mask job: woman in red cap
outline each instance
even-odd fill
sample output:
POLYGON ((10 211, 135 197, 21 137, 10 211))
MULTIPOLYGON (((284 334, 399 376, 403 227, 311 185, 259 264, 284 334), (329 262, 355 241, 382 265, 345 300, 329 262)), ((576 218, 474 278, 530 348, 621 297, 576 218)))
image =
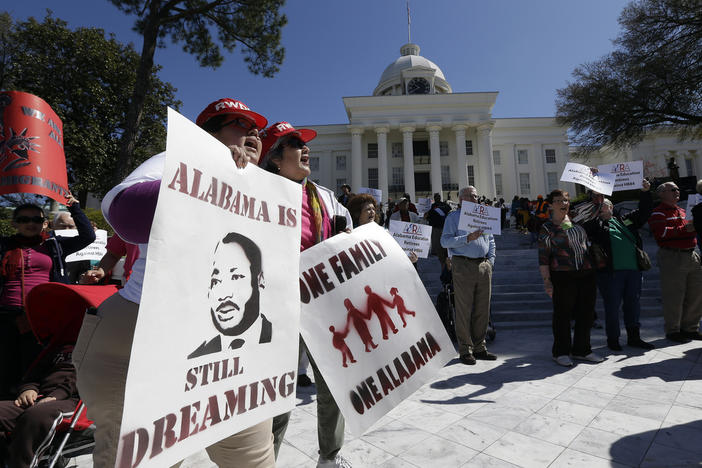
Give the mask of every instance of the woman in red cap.
MULTIPOLYGON (((296 129, 287 122, 277 122, 262 132, 264 157, 259 164, 267 170, 301 184, 302 193, 301 240, 301 251, 306 249, 351 226, 352 222, 349 212, 337 199, 333 191, 318 185, 307 178, 310 174, 308 143, 318 134, 312 129, 296 129)), ((343 417, 313 359, 310 357, 317 390, 317 408, 319 455, 317 467, 350 467, 349 463, 337 453, 342 447, 345 423, 343 417)), ((274 418, 273 429, 275 438, 276 454, 282 442, 290 416, 290 412, 274 418)), ((305 349, 301 340, 301 353, 305 349)))
MULTIPOLYGON (((78 389, 88 409, 89 417, 96 421, 95 448, 93 455, 93 465, 98 468, 115 466, 128 365, 143 283, 149 235, 155 211, 166 153, 161 153, 146 161, 106 195, 102 203, 103 214, 118 235, 128 242, 139 245, 140 256, 134 263, 131 274, 124 288, 106 300, 99 308, 97 317, 87 315, 75 349, 85 348, 85 356, 73 356, 78 363, 78 389)), ((196 123, 228 147, 237 166, 242 167, 249 162, 257 164, 261 153, 261 142, 258 132, 268 123, 264 117, 252 111, 242 102, 231 99, 220 99, 207 106, 197 118, 196 123)), ((207 448, 210 458, 220 467, 247 467, 266 468, 275 466, 272 435, 272 419, 263 422, 231 436, 207 448)))

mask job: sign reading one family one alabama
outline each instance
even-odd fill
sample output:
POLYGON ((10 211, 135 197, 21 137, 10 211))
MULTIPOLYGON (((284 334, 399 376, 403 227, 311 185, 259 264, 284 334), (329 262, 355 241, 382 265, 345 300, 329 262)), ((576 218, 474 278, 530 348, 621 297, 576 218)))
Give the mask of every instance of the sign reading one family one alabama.
POLYGON ((618 163, 599 165, 598 168, 599 173, 613 174, 615 177, 613 191, 635 190, 641 188, 644 174, 643 161, 627 161, 618 163))
POLYGON ((393 220, 389 222, 389 231, 406 253, 412 252, 416 253, 419 258, 427 258, 430 250, 432 226, 393 220))
POLYGON ((470 233, 479 230, 486 234, 493 234, 497 235, 501 234, 501 212, 500 208, 482 205, 466 201, 462 201, 460 207, 461 213, 459 219, 458 228, 470 233))
POLYGON ((299 271, 300 213, 301 199, 299 185, 249 164, 243 169, 236 169, 229 149, 173 110, 169 109, 167 151, 157 207, 151 230, 143 290, 129 366, 118 458, 118 466, 168 466, 222 439, 273 416, 290 410, 294 407, 300 301, 298 280, 292 272, 299 271))
POLYGON ((301 333, 352 433, 358 435, 434 376, 455 354, 454 348, 416 271, 405 253, 391 235, 375 223, 369 223, 348 234, 337 235, 303 252, 300 265, 301 333))
POLYGON ((589 167, 581 164, 569 162, 566 165, 560 180, 566 182, 571 182, 580 184, 590 189, 605 195, 611 195, 614 187, 616 177, 615 174, 604 172, 598 172, 594 175, 589 167))

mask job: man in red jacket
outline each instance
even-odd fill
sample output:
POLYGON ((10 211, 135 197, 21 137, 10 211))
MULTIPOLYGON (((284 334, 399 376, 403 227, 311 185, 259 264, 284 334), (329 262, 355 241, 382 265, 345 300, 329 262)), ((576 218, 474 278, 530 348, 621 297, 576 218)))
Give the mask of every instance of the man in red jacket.
POLYGON ((702 317, 702 269, 700 257, 695 251, 696 242, 696 232, 692 222, 685 219, 686 215, 684 210, 677 206, 680 193, 679 189, 674 182, 667 182, 656 188, 662 202, 654 208, 649 220, 649 225, 659 246, 657 257, 660 272, 666 337, 673 342, 685 343, 691 340, 702 340, 702 335, 699 331, 699 324, 702 317))

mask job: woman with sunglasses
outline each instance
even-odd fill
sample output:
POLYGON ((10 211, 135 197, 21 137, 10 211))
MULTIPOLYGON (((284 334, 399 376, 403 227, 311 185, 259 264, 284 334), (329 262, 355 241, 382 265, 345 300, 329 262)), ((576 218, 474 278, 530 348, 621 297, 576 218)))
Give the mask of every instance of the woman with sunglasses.
POLYGON ((42 208, 34 204, 24 204, 17 207, 13 213, 12 224, 17 233, 8 237, 0 237, 0 355, 1 364, 0 383, 0 392, 2 396, 16 398, 12 393, 11 388, 18 383, 22 375, 33 360, 38 349, 37 345, 24 312, 25 298, 33 287, 50 281, 68 283, 68 277, 65 266, 65 256, 80 250, 95 241, 95 234, 90 222, 81 209, 76 199, 69 194, 66 204, 78 230, 78 237, 49 236, 44 232, 48 223, 42 208))
MULTIPOLYGON (((287 122, 277 122, 262 132, 264 156, 260 164, 265 169, 300 184, 302 192, 301 243, 301 252, 352 225, 351 217, 347 209, 339 203, 333 191, 318 185, 308 179, 310 174, 308 142, 317 136, 315 130, 305 129, 297 130, 287 122)), ((317 417, 319 452, 318 467, 350 467, 349 463, 338 454, 343 444, 345 421, 313 359, 309 357, 317 389, 317 417)), ((275 438, 276 456, 282 442, 290 417, 290 412, 274 418, 273 429, 275 438)), ((301 353, 305 345, 301 339, 301 353)))
POLYGON ((547 196, 551 218, 543 223, 539 235, 539 269, 544 282, 545 292, 552 298, 553 304, 552 326, 554 339, 552 350, 553 359, 557 364, 568 367, 573 365, 571 358, 595 363, 602 362, 603 358, 592 352, 590 345, 590 332, 594 319, 596 296, 596 280, 595 271, 588 253, 588 239, 585 229, 581 226, 573 223, 568 216, 570 202, 568 192, 556 189, 547 196), (574 334, 571 341, 571 319, 575 320, 574 334))

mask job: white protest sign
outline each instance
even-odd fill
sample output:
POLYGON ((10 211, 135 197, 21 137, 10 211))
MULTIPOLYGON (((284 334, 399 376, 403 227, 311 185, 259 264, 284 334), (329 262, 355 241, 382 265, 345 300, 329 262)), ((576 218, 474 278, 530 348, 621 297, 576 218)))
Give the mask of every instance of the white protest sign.
POLYGON ((686 210, 686 220, 691 221, 693 220, 692 211, 691 211, 693 207, 702 202, 702 195, 696 193, 688 195, 686 210))
POLYGON ((500 208, 478 204, 466 201, 462 201, 460 208, 461 212, 458 225, 458 229, 466 231, 470 233, 479 230, 486 234, 501 235, 501 212, 500 208))
POLYGON ((613 191, 633 190, 642 188, 643 176, 644 176, 643 161, 627 161, 627 162, 608 164, 598 166, 598 170, 600 174, 613 174, 615 177, 615 181, 613 191))
POLYGON ((399 403, 432 378, 455 354, 455 350, 415 269, 405 253, 387 232, 375 223, 368 223, 347 234, 335 236, 301 253, 300 280, 302 308, 301 317, 301 333, 352 433, 358 436, 399 403))
POLYGON ((430 198, 418 198, 416 204, 417 210, 420 215, 422 215, 430 210, 432 203, 433 205, 433 200, 430 198))
MULTIPOLYGON (((96 240, 92 243, 83 249, 67 256, 65 260, 67 263, 86 260, 101 260, 106 252, 107 236, 107 232, 104 230, 95 230, 96 240)), ((65 230, 55 230, 56 235, 65 237, 75 237, 79 235, 77 229, 67 229, 65 230)))
POLYGON ((293 409, 295 401, 295 380, 298 363, 299 284, 295 273, 299 267, 301 186, 249 164, 243 169, 236 169, 229 149, 173 110, 169 108, 166 156, 158 203, 151 228, 143 289, 129 366, 118 454, 118 467, 166 467, 218 441, 273 416, 293 409))
POLYGON ((389 232, 406 253, 412 252, 416 253, 419 258, 427 258, 431 247, 431 234, 432 226, 393 220, 389 222, 389 232))
POLYGON ((382 201, 382 191, 379 189, 368 188, 364 187, 360 187, 358 191, 359 195, 361 193, 367 193, 373 196, 376 201, 377 204, 380 205, 382 201))
POLYGON ((589 167, 578 163, 568 162, 560 179, 565 182, 571 182, 580 184, 590 189, 605 195, 611 195, 613 190, 616 176, 614 174, 598 172, 597 174, 593 174, 589 167))

